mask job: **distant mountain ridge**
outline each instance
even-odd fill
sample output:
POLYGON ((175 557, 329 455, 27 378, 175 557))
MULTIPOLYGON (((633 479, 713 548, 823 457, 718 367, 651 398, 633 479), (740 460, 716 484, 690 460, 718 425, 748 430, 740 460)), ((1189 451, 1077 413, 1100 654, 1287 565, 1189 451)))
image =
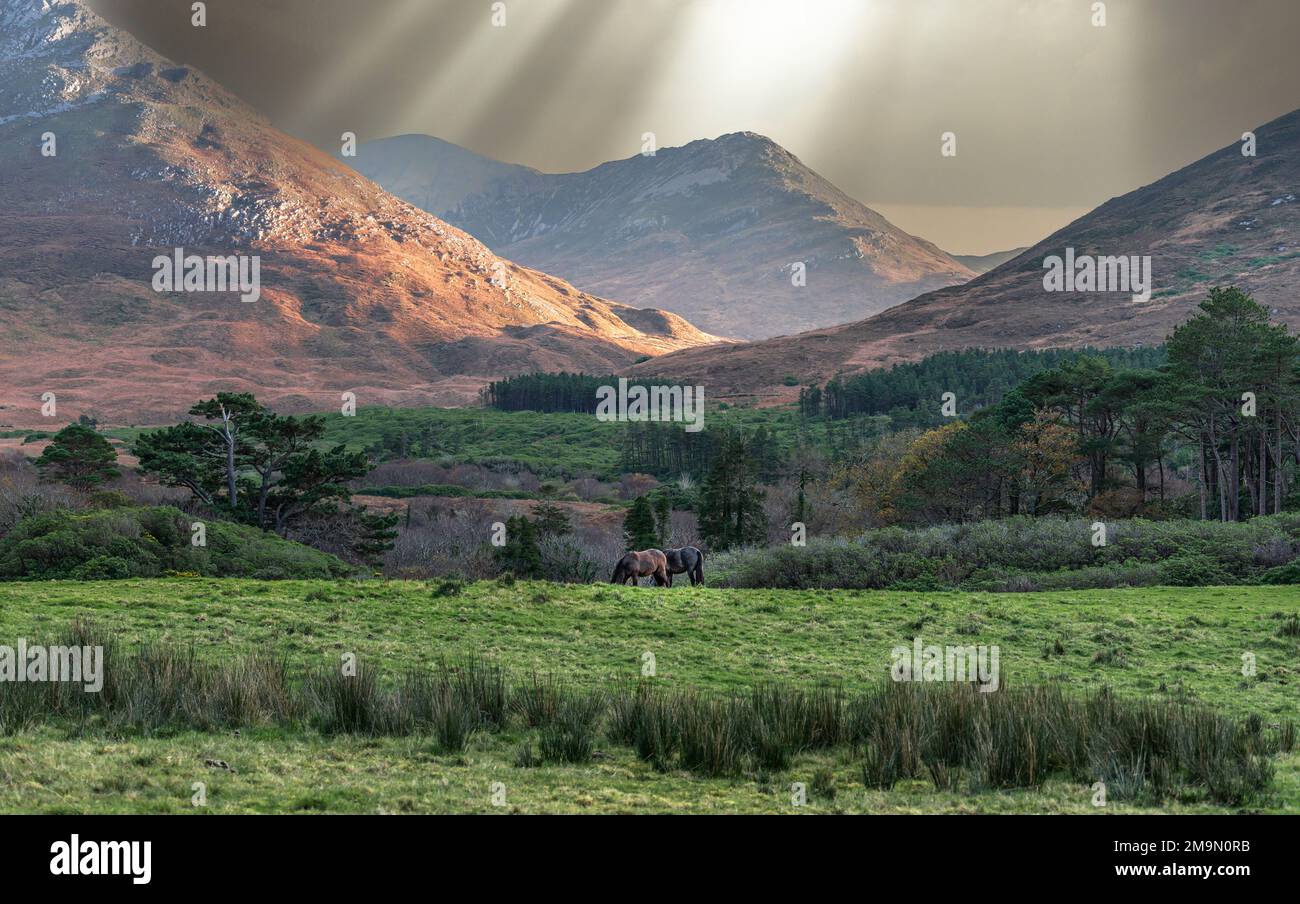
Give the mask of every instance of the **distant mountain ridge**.
POLYGON ((532 370, 618 371, 640 357, 717 341, 670 312, 637 309, 589 295, 561 280, 502 259, 473 237, 394 197, 322 152, 275 129, 260 115, 198 71, 167 60, 97 16, 80 0, 0 0, 0 423, 40 422, 40 397, 53 391, 62 417, 88 412, 118 419, 164 418, 217 389, 250 391, 286 410, 336 407, 343 392, 355 392, 360 404, 465 403, 490 379, 532 370), (259 256, 262 287, 259 300, 246 304, 229 293, 157 293, 151 288, 153 258, 179 249, 202 256, 259 256), (55 143, 53 155, 42 154, 48 134, 55 143))
POLYGON ((964 285, 933 291, 865 320, 803 334, 701 352, 683 351, 635 367, 634 373, 663 375, 709 386, 712 396, 783 402, 799 391, 783 385, 785 375, 819 383, 839 372, 852 372, 916 360, 939 351, 972 348, 1129 347, 1161 344, 1172 328, 1186 319, 1214 285, 1236 285, 1269 307, 1276 320, 1300 329, 1300 113, 1299 109, 1256 128, 1257 157, 1242 156, 1240 143, 1233 143, 1153 183, 1110 200, 1003 264, 964 285), (1134 300, 1125 292, 1049 292, 1044 289, 1044 260, 1072 248, 1078 256, 1134 255, 1151 257, 1155 288, 1149 301, 1134 300))
POLYGON ((470 197, 479 194, 496 194, 517 183, 529 186, 540 186, 548 177, 533 168, 501 162, 431 136, 408 134, 362 144, 356 157, 337 155, 339 160, 374 180, 374 174, 382 175, 387 184, 382 186, 386 191, 444 220, 470 197))
POLYGON ((991 270, 1029 250, 1027 245, 1006 251, 996 252, 981 255, 952 255, 955 259, 979 275, 991 270))
POLYGON ((976 274, 932 244, 898 229, 881 215, 844 194, 770 139, 743 131, 606 163, 584 172, 552 175, 489 160, 437 139, 408 136, 365 143, 346 162, 387 189, 477 236, 500 254, 560 275, 587 291, 676 312, 712 333, 754 339, 842 322, 877 312, 930 289, 965 282, 976 274), (455 172, 469 171, 474 190, 452 191, 455 172), (795 271, 802 264, 807 284, 796 286, 795 271))

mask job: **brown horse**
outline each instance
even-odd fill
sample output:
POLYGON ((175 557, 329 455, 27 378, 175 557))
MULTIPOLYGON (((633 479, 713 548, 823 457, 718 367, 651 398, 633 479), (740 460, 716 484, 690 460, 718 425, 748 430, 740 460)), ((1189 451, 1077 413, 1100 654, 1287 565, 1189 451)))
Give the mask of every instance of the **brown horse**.
POLYGON ((653 576, 656 586, 669 586, 666 557, 662 551, 655 549, 641 551, 629 551, 618 561, 610 583, 626 584, 629 580, 635 585, 642 576, 653 576))
POLYGON ((696 547, 689 546, 678 548, 671 548, 664 550, 665 557, 667 561, 668 579, 668 586, 672 586, 673 574, 688 573, 692 587, 703 583, 703 553, 696 547))

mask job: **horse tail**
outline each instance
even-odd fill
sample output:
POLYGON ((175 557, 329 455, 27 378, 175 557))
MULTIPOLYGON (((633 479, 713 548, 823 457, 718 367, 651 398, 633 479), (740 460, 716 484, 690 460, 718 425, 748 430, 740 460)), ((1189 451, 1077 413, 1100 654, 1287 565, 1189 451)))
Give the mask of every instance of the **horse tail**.
POLYGON ((692 571, 692 576, 695 582, 702 584, 704 579, 703 574, 703 568, 704 554, 697 549, 696 559, 692 571))

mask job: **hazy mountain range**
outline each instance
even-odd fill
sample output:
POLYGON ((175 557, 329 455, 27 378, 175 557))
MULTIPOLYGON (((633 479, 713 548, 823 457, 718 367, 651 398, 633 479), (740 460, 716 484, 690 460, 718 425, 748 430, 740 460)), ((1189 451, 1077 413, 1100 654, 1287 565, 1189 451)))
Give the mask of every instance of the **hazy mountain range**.
POLYGON ((970 283, 929 293, 867 319, 828 329, 727 348, 672 354, 637 367, 639 373, 658 373, 709 385, 714 396, 750 397, 773 401, 791 398, 798 390, 782 385, 787 374, 806 381, 918 359, 938 351, 976 347, 1030 348, 1158 344, 1189 315, 1214 285, 1234 285, 1252 293, 1280 321, 1300 328, 1300 110, 1256 128, 1257 156, 1243 156, 1241 143, 1234 143, 1155 182, 1111 200, 970 283), (1149 256, 1154 284, 1149 300, 1136 300, 1129 292, 1046 292, 1044 261, 1050 256, 1064 256, 1068 248, 1079 256, 1149 256))
POLYGON ((488 379, 532 370, 661 375, 707 386, 709 396, 783 401, 798 393, 786 377, 807 382, 959 348, 1155 344, 1189 315, 1211 286, 1233 284, 1251 292, 1285 323, 1300 325, 1300 110, 1257 128, 1257 156, 1243 156, 1236 142, 1150 185, 1107 202, 1030 248, 962 260, 897 229, 761 135, 735 133, 559 176, 492 161, 436 139, 413 135, 364 145, 347 164, 284 133, 202 73, 163 58, 73 0, 0 0, 0 424, 39 424, 42 395, 55 393, 61 422, 82 412, 124 422, 164 420, 216 390, 249 390, 284 410, 332 409, 348 391, 362 404, 466 404, 488 379), (260 261, 260 298, 248 304, 231 292, 155 292, 153 261, 178 249, 201 258, 236 256, 260 261), (1145 301, 1125 292, 1046 291, 1043 260, 1066 254, 1150 258, 1154 286, 1145 301), (740 344, 718 342, 718 335, 766 337, 797 330, 802 333, 740 344), (805 286, 790 278, 800 262, 807 269, 805 286))
POLYGON ((360 404, 465 403, 488 378, 530 370, 616 371, 643 356, 717 341, 670 312, 632 308, 582 292, 562 280, 500 258, 475 238, 398 199, 322 152, 283 133, 203 74, 165 59, 95 15, 79 0, 0 0, 0 336, 0 423, 38 422, 42 393, 55 392, 61 419, 87 410, 119 419, 168 416, 216 389, 248 390, 285 408, 335 408, 343 392, 356 392, 360 404), (261 294, 253 304, 227 292, 155 293, 153 260, 178 248, 188 254, 260 258, 261 294))
POLYGON ((930 289, 966 282, 976 272, 929 242, 906 233, 811 170, 788 151, 759 134, 741 132, 603 164, 586 172, 554 175, 491 160, 436 138, 410 135, 366 143, 346 162, 390 191, 474 235, 499 254, 564 277, 584 290, 634 304, 674 311, 711 333, 753 339, 826 326, 870 315, 930 289), (803 284, 795 276, 802 264, 803 284))

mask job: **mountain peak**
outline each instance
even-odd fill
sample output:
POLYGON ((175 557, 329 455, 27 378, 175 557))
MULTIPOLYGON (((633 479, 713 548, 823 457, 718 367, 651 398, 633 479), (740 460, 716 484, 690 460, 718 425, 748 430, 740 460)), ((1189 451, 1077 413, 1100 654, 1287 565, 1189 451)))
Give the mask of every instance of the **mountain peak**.
POLYGON ((661 148, 651 157, 646 158, 642 155, 633 156, 632 161, 644 160, 643 165, 651 166, 660 161, 674 162, 680 159, 722 158, 728 161, 728 166, 735 166, 744 161, 781 158, 796 159, 790 152, 768 137, 751 131, 724 133, 713 139, 698 139, 679 146, 661 148))
POLYGON ((473 237, 389 194, 327 154, 279 131, 244 102, 196 70, 174 64, 92 13, 80 0, 0 0, 0 334, 15 338, 0 356, 0 406, 31 413, 30 400, 49 390, 74 415, 91 411, 132 420, 174 416, 177 406, 217 390, 252 391, 287 410, 332 407, 345 390, 372 404, 469 403, 487 380, 538 369, 614 373, 638 357, 717 341, 680 319, 637 310, 580 291, 564 281, 502 259, 473 237), (191 260, 258 262, 259 296, 252 304, 214 286, 171 292, 153 291, 156 262, 179 249, 191 260), (34 361, 18 349, 34 342, 47 352, 34 361), (47 132, 57 143, 55 154, 42 154, 47 132))
POLYGON ((749 130, 604 163, 582 173, 543 174, 478 158, 467 167, 463 150, 429 144, 418 164, 388 141, 364 145, 353 165, 386 188, 475 235, 502 254, 566 278, 587 291, 677 313, 717 335, 758 338, 845 322, 878 311, 928 290, 969 280, 975 274, 938 248, 893 226, 884 217, 844 194, 771 139, 749 130), (449 192, 451 173, 457 188, 475 182, 477 190, 449 192), (428 206, 429 198, 447 207, 428 206))
POLYGON ((776 148, 784 151, 785 149, 771 138, 756 132, 745 130, 721 134, 710 142, 706 139, 704 143, 711 143, 724 146, 751 145, 766 148, 776 148))
POLYGON ((1228 145, 1156 181, 1108 201, 1029 248, 1003 254, 1007 259, 969 283, 928 292, 861 321, 791 336, 704 352, 685 351, 636 366, 632 373, 670 376, 684 382, 708 382, 716 398, 735 396, 789 402, 795 391, 783 385, 786 373, 817 382, 835 375, 918 360, 937 352, 974 348, 1024 349, 1158 345, 1191 314, 1214 286, 1238 286, 1269 308, 1276 322, 1300 326, 1300 303, 1294 290, 1300 275, 1300 109, 1256 127, 1257 156, 1243 156, 1240 142, 1228 145), (1147 261, 1155 289, 1145 301, 1128 291, 1048 291, 1043 284, 1044 260, 1073 248, 1079 258, 1147 261))

